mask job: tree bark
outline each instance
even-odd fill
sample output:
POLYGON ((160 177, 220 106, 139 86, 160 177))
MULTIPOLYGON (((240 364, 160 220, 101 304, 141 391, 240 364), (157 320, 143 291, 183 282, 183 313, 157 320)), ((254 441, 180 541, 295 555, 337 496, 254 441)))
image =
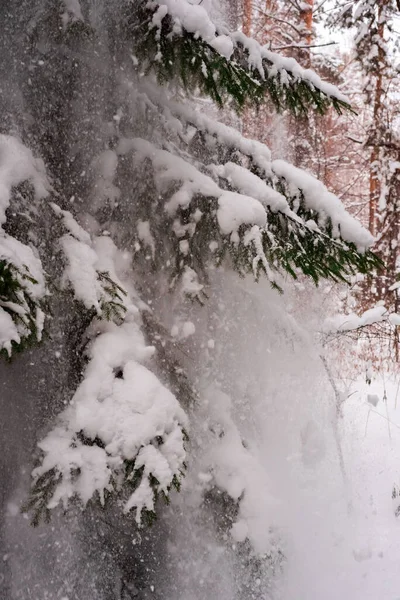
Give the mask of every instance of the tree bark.
POLYGON ((376 225, 377 208, 381 191, 379 176, 379 165, 380 153, 379 144, 381 136, 380 131, 382 127, 383 87, 383 78, 384 70, 381 66, 385 65, 385 53, 383 48, 384 36, 384 23, 382 19, 383 9, 382 5, 378 4, 377 24, 378 22, 377 32, 380 42, 378 45, 378 63, 379 67, 376 70, 376 83, 374 92, 373 107, 373 145, 370 156, 370 170, 369 193, 369 228, 372 234, 376 234, 376 225))
MULTIPOLYGON (((301 45, 310 46, 312 42, 313 34, 313 14, 314 0, 305 0, 301 5, 305 7, 300 9, 300 23, 303 34, 302 37, 301 45), (307 9, 304 5, 308 5, 307 9)), ((311 54, 309 48, 302 48, 299 52, 299 59, 301 62, 303 67, 310 68, 311 64, 311 54)))
POLYGON ((253 7, 252 0, 244 0, 243 7, 243 33, 248 36, 252 35, 251 34, 252 28, 252 11, 253 7))

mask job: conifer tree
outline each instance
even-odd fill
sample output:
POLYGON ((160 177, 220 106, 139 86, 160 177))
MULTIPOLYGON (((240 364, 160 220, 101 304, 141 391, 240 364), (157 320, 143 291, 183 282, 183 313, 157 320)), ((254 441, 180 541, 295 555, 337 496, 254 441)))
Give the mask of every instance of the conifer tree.
MULTIPOLYGON (((190 413, 196 405, 198 391, 179 361, 176 341, 167 331, 159 303, 169 294, 176 304, 190 299, 204 305, 211 294, 210 270, 232 269, 239 276, 265 277, 279 291, 281 274, 308 276, 317 284, 323 277, 342 282, 357 272, 367 273, 379 263, 369 248, 373 239, 319 180, 281 160, 273 160, 269 149, 208 115, 219 107, 240 113, 246 106, 267 104, 300 117, 313 110, 322 115, 331 107, 339 113, 351 107, 338 90, 293 60, 277 55, 240 32, 231 32, 213 23, 205 9, 186 0, 119 0, 112 6, 104 2, 95 10, 91 2, 36 0, 7 10, 5 18, 21 27, 14 45, 23 41, 22 52, 28 59, 13 66, 22 85, 23 112, 6 103, 0 140, 1 278, 0 348, 9 356, 53 333, 65 311, 75 324, 70 358, 71 390, 66 406, 39 441, 31 492, 25 507, 36 525, 58 507, 98 505, 128 515, 132 513, 138 526, 153 521, 162 502, 169 503, 172 490, 179 490, 190 461, 190 413)), ((236 514, 240 515, 241 498, 233 497, 236 514)), ((247 453, 238 438, 239 452, 247 453)))
MULTIPOLYGON (((227 102, 238 110, 247 102, 261 103, 266 97, 280 110, 284 108, 301 115, 311 106, 322 113, 332 104, 339 111, 349 107, 337 90, 302 69, 292 60, 285 60, 238 33, 218 32, 203 8, 180 2, 140 3, 118 24, 132 45, 132 79, 123 83, 144 111, 156 118, 163 137, 158 144, 143 139, 125 137, 123 130, 124 119, 116 114, 116 126, 108 149, 92 160, 91 169, 96 180, 91 208, 100 219, 112 225, 121 191, 115 184, 120 166, 130 157, 152 177, 159 195, 152 207, 138 201, 135 241, 138 255, 149 252, 156 269, 160 254, 159 242, 168 245, 161 260, 165 260, 171 284, 182 286, 184 293, 204 303, 207 263, 214 261, 218 266, 228 259, 239 274, 264 272, 274 286, 279 287, 276 273, 282 268, 295 277, 300 271, 317 281, 323 276, 338 280, 358 270, 366 272, 376 261, 367 248, 371 238, 344 210, 339 202, 317 180, 281 161, 272 161, 268 149, 174 100, 142 74, 154 71, 160 84, 171 80, 187 91, 198 91, 211 97, 220 106, 227 102), (169 234, 166 239, 157 240, 159 224, 151 214, 155 208, 169 234), (196 144, 188 138, 187 127, 196 129, 196 144), (209 164, 198 162, 212 150, 213 154, 209 164), (175 150, 169 149, 168 136, 175 140, 175 150), (134 34, 140 26, 144 32, 134 34)), ((132 480, 134 491, 125 509, 138 508, 138 521, 143 508, 153 509, 153 496, 167 494, 175 479, 180 479, 185 453, 183 447, 185 418, 172 395, 159 400, 168 404, 171 422, 154 423, 144 438, 136 438, 137 423, 125 421, 134 438, 109 423, 118 410, 129 412, 130 388, 143 369, 140 365, 152 351, 141 342, 136 313, 140 308, 119 279, 115 265, 119 253, 109 234, 93 237, 78 224, 71 213, 46 200, 55 223, 61 231, 53 243, 59 247, 64 264, 63 287, 71 290, 82 309, 93 313, 97 338, 91 341, 88 366, 70 408, 63 414, 59 425, 40 444, 44 460, 34 471, 35 481, 29 506, 40 512, 78 495, 85 504, 98 491, 101 501, 117 484, 114 465, 124 469, 123 482, 132 480), (120 407, 110 396, 110 407, 102 417, 93 415, 101 408, 102 387, 116 377, 124 388, 127 377, 132 378, 120 407), (170 457, 159 451, 172 435, 177 444, 170 457), (83 484, 85 463, 98 466, 98 472, 83 484), (103 345, 113 345, 111 355, 101 368, 97 354, 104 360, 103 345), (91 381, 103 369, 110 374, 105 382, 91 381), (123 341, 125 334, 136 338, 134 347, 126 347, 123 341), (103 421, 109 424, 101 435, 103 421), (131 364, 132 374, 124 372, 131 364)), ((26 280, 35 291, 39 287, 32 263, 12 260, 4 252, 3 311, 12 327, 17 327, 20 317, 29 319, 22 290, 26 280)), ((24 156, 27 165, 10 164, 11 176, 3 178, 5 211, 14 188, 26 181, 33 184, 37 201, 54 192, 43 169, 20 142, 4 139, 4 143, 19 144, 17 157, 24 156)), ((96 43, 96 30, 86 23, 80 11, 70 12, 69 8, 59 17, 49 9, 39 16, 34 32, 38 37, 50 19, 59 18, 62 25, 59 44, 75 40, 87 48, 96 43)), ((5 350, 20 349, 17 332, 2 341, 5 350)), ((36 316, 35 322, 27 321, 28 332, 35 333, 44 317, 36 316)), ((147 408, 158 412, 156 396, 147 408)), ((6 232, 2 242, 16 241, 6 232)))

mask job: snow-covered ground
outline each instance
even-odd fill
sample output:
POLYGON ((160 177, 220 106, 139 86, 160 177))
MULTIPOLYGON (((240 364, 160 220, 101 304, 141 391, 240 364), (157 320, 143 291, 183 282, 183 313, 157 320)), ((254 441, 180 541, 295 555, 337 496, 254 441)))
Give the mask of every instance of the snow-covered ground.
POLYGON ((344 414, 340 429, 345 462, 347 481, 341 480, 337 469, 326 456, 325 465, 307 479, 303 478, 296 495, 288 526, 291 530, 292 553, 285 579, 283 597, 287 600, 395 600, 400 599, 400 518, 396 518, 395 511, 400 504, 400 498, 392 499, 393 486, 400 486, 400 377, 377 376, 370 386, 360 379, 351 385, 350 394, 344 405, 344 414))

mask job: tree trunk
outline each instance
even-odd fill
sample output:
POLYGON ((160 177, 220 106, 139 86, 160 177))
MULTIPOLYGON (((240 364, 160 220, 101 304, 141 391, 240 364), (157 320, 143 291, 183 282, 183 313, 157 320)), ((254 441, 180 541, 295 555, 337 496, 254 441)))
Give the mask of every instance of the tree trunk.
POLYGON ((313 14, 314 0, 306 0, 302 2, 299 17, 302 34, 302 38, 300 42, 301 46, 306 46, 306 48, 301 48, 299 51, 299 60, 304 68, 310 68, 311 64, 311 55, 309 47, 311 45, 313 36, 313 14))
POLYGON ((252 13, 253 5, 252 0, 244 0, 243 5, 243 33, 248 36, 252 35, 251 34, 252 28, 252 13))
POLYGON ((379 176, 379 167, 380 151, 379 147, 381 140, 383 97, 383 76, 386 64, 384 48, 384 23, 382 19, 383 8, 381 4, 378 4, 377 26, 377 33, 381 43, 377 44, 378 48, 378 63, 379 67, 376 70, 376 80, 373 103, 373 145, 370 156, 369 209, 369 228, 372 234, 376 235, 376 222, 377 208, 381 191, 379 176))

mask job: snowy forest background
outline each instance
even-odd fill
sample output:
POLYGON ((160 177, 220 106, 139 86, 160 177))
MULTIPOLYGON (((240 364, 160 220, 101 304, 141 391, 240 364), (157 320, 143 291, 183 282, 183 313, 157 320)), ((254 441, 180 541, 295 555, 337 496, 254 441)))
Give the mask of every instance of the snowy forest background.
POLYGON ((223 600, 398 600, 400 596, 400 407, 400 253, 399 59, 400 6, 393 0, 201 0, 1 0, 0 9, 0 376, 1 380, 0 597, 5 600, 203 600, 214 597, 223 600))

